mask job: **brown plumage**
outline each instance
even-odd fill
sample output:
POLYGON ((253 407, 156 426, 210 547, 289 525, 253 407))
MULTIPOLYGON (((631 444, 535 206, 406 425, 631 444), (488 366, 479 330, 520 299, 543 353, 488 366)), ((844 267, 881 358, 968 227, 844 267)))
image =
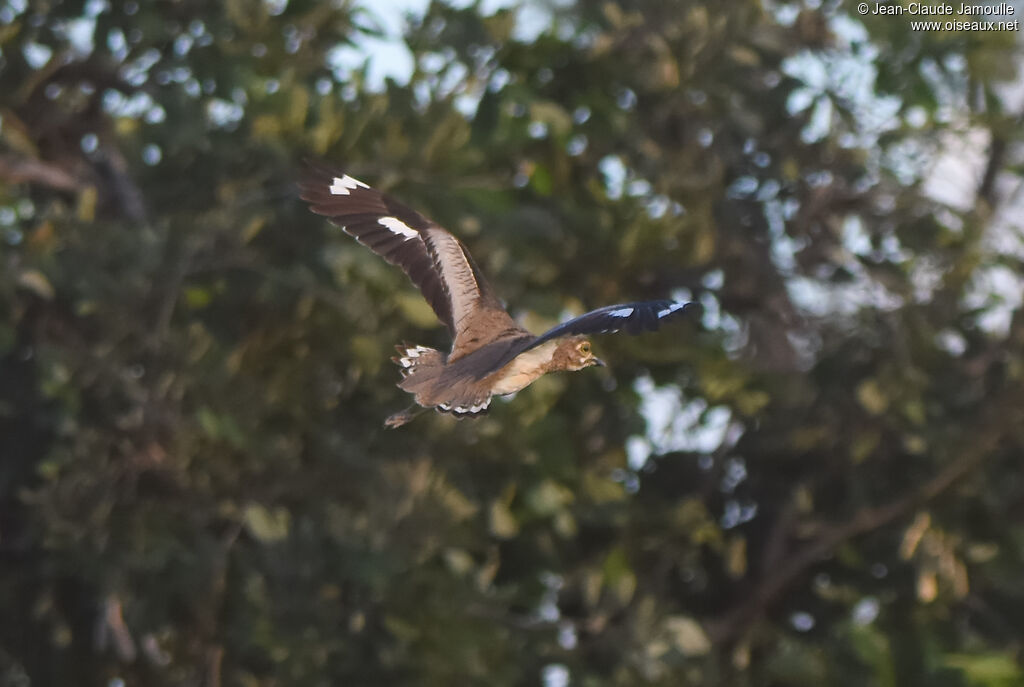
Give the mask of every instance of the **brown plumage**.
MULTIPOLYGON (((325 216, 390 263, 400 266, 418 287, 454 340, 449 354, 427 347, 405 344, 397 347, 399 354, 393 358, 403 374, 399 387, 413 395, 416 405, 463 417, 486 412, 492 396, 515 393, 548 372, 580 369, 604 363, 594 356, 584 334, 625 330, 631 333, 656 329, 661 320, 683 313, 691 304, 663 300, 607 306, 585 314, 537 336, 518 325, 501 304, 463 244, 448 231, 409 208, 339 170, 319 163, 310 163, 300 185, 301 197, 309 203, 312 211, 325 216)), ((391 416, 385 423, 396 428, 415 416, 411 409, 391 416)))

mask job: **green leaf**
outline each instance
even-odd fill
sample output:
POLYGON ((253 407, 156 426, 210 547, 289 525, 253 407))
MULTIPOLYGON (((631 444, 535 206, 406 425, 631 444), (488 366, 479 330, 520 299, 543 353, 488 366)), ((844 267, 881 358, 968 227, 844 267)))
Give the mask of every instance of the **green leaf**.
POLYGON ((551 480, 545 480, 536 486, 528 492, 526 499, 532 511, 541 516, 553 515, 566 505, 572 502, 574 498, 572 492, 563 486, 551 480))
POLYGON ((290 514, 287 509, 280 507, 268 508, 260 504, 250 503, 243 509, 243 522, 248 532, 254 537, 265 544, 273 544, 283 540, 289 535, 290 521, 290 514))
POLYGON ((570 131, 573 125, 571 114, 560 105, 551 101, 536 101, 530 104, 530 115, 533 120, 545 123, 551 132, 560 136, 570 131))
POLYGON ((429 305, 420 294, 411 292, 401 292, 394 295, 396 303, 403 317, 415 326, 426 329, 438 327, 440 323, 436 315, 429 305))
POLYGON ((705 655, 710 652, 712 645, 710 640, 699 623, 692 618, 685 616, 671 616, 665 619, 665 630, 669 634, 672 645, 681 653, 686 656, 698 656, 705 655))
POLYGON ((55 289, 45 275, 41 272, 37 270, 28 270, 21 272, 18 276, 18 285, 31 291, 44 300, 52 300, 55 295, 55 289))
POLYGON ((954 653, 943 656, 943 662, 945 666, 961 670, 969 682, 980 687, 998 687, 1021 684, 1024 680, 1024 672, 1012 656, 1001 653, 983 653, 977 654, 954 653))
POLYGON ((867 379, 858 386, 856 391, 858 400, 863 408, 872 415, 879 415, 885 412, 889 405, 889 400, 875 379, 867 379))
POLYGON ((545 196, 551 195, 553 188, 553 179, 550 170, 545 165, 537 164, 534 167, 530 176, 530 185, 533 190, 540 195, 545 196))
POLYGON ((516 536, 519 532, 519 524, 517 520, 506 503, 500 500, 495 500, 491 505, 489 512, 489 530, 492 535, 500 539, 508 539, 516 536))

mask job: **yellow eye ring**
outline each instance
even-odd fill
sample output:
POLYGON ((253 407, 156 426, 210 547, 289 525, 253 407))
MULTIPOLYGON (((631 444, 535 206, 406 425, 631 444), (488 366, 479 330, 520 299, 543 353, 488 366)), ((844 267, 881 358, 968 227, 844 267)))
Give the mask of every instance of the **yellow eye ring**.
POLYGON ((590 353, 591 346, 588 342, 584 342, 580 345, 579 349, 581 353, 586 354, 590 353))

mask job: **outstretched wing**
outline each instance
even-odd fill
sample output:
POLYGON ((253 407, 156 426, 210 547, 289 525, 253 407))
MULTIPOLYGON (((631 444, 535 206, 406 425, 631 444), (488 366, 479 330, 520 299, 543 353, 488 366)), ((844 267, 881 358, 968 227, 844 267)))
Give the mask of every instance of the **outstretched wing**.
POLYGON ((554 327, 536 338, 525 350, 538 346, 548 341, 566 336, 608 333, 624 330, 628 333, 634 335, 647 331, 656 331, 664 320, 680 316, 695 306, 691 301, 685 303, 667 300, 656 300, 607 306, 591 311, 554 327))
POLYGON ((339 170, 323 164, 310 162, 299 185, 301 198, 309 203, 312 211, 325 217, 389 262, 402 268, 419 289, 438 317, 448 328, 455 342, 455 349, 465 348, 469 338, 475 339, 485 332, 489 336, 516 325, 493 293, 464 245, 446 230, 412 209, 339 170), (482 321, 486 326, 471 326, 482 321))
POLYGON ((608 333, 624 330, 633 335, 657 330, 662 323, 680 316, 700 306, 692 302, 679 302, 668 300, 655 300, 606 306, 589 312, 558 325, 531 340, 526 340, 508 351, 480 378, 500 368, 522 353, 552 340, 568 336, 608 333))

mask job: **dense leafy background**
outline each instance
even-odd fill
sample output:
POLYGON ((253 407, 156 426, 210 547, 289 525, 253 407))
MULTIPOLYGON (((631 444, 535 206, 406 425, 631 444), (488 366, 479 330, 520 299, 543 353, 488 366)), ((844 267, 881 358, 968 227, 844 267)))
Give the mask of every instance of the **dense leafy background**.
POLYGON ((1021 264, 1019 34, 912 32, 904 19, 859 16, 842 3, 619 0, 531 8, 547 29, 527 32, 516 11, 433 4, 406 32, 416 67, 409 82, 373 83, 359 53, 377 23, 372 10, 345 2, 0 0, 0 685, 560 685, 875 685, 992 686, 1022 684, 1024 491, 1024 326, 1019 315, 1021 264), (298 161, 306 154, 337 160, 461 234, 515 313, 536 329, 589 306, 674 293, 705 304, 703 321, 639 338, 607 337, 596 344, 610 369, 545 378, 477 422, 427 415, 399 431, 383 431, 381 419, 404 405, 389 351, 401 339, 444 346, 444 334, 403 277, 305 209, 293 192, 298 161))

